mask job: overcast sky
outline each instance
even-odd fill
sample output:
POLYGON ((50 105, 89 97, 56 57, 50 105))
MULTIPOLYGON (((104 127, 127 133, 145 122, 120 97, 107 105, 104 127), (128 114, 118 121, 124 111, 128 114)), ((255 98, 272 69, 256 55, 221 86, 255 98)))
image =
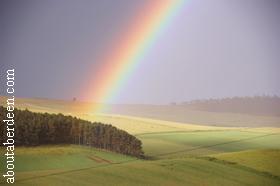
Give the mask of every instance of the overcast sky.
MULTIPOLYGON (((175 101, 179 102, 195 99, 263 95, 261 94, 280 95, 280 0, 190 0, 181 10, 159 37, 114 99, 114 103, 139 103, 162 104, 175 101)), ((122 33, 127 27, 134 17, 149 1, 127 0, 113 0, 97 1, 83 0, 79 1, 73 0, 48 0, 44 1, 28 0, 0 0, 0 39, 1 87, 5 82, 5 70, 9 68, 16 68, 16 95, 20 97, 37 97, 63 99, 71 99, 76 96, 79 100, 88 99, 79 96, 87 89, 80 90, 89 74, 95 74, 94 64, 103 64, 97 60, 100 54, 109 49, 109 43, 116 37, 122 37, 122 33)), ((5 95, 4 88, 0 88, 1 95, 5 95)))

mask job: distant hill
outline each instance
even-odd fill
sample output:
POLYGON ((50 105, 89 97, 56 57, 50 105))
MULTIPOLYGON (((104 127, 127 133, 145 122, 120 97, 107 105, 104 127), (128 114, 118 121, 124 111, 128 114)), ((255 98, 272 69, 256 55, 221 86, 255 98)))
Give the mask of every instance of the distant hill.
MULTIPOLYGON (((102 113, 107 114, 122 115, 153 119, 201 125, 228 127, 280 127, 280 110, 279 97, 247 97, 243 98, 227 98, 218 100, 204 100, 168 105, 155 105, 133 104, 123 104, 105 105, 102 113)), ((62 113, 67 115, 84 116, 88 114, 92 114, 89 109, 94 103, 75 101, 68 101, 47 99, 17 98, 16 101, 16 107, 22 109, 28 109, 35 112, 62 113)), ((6 98, 0 95, 0 104, 6 105, 6 98)))
POLYGON ((217 112, 222 112, 237 113, 254 115, 271 116, 280 116, 280 97, 274 96, 275 97, 263 96, 258 96, 254 97, 236 97, 232 98, 216 99, 202 100, 198 100, 190 102, 183 103, 182 106, 183 105, 191 109, 204 111, 217 112))
POLYGON ((204 125, 239 127, 280 127, 280 98, 276 96, 272 97, 264 96, 257 96, 255 97, 239 97, 219 99, 199 100, 177 104, 163 105, 110 105, 105 112, 109 114, 117 114, 151 118, 163 120, 204 125))

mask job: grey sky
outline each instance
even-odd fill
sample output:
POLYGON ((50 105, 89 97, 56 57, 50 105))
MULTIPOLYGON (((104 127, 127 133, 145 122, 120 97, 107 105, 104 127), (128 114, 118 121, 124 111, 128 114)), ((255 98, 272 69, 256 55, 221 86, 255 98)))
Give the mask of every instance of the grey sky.
MULTIPOLYGON (((162 34, 131 76, 116 98, 114 103, 150 103, 157 104, 203 98, 209 98, 239 96, 249 96, 265 94, 280 94, 279 76, 280 72, 280 3, 276 0, 238 0, 234 1, 218 0, 191 0, 182 10, 162 34)), ((116 0, 96 1, 68 1, 64 0, 58 1, 53 0, 43 1, 27 0, 21 1, 1 0, 0 5, 0 45, 1 85, 4 81, 4 70, 10 67, 16 67, 16 86, 17 96, 30 97, 42 97, 64 99, 70 99, 74 96, 81 100, 81 88, 90 72, 94 75, 93 63, 101 65, 102 61, 95 61, 99 55, 108 49, 108 43, 115 37, 121 34, 133 17, 147 1, 116 0)), ((0 95, 4 94, 3 88, 0 95)))

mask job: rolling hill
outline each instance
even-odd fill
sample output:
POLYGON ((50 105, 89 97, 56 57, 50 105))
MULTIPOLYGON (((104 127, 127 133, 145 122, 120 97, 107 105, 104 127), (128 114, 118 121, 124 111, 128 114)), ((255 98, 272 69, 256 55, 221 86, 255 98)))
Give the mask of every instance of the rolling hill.
MULTIPOLYGON (((187 104, 175 105, 105 105, 103 112, 98 114, 104 115, 127 116, 133 117, 154 119, 155 120, 161 120, 173 122, 194 124, 195 125, 203 125, 223 127, 280 127, 280 116, 277 114, 280 109, 280 104, 276 103, 272 106, 273 110, 269 114, 269 109, 265 109, 261 114, 251 113, 254 111, 248 111, 249 108, 253 107, 252 104, 248 106, 247 111, 236 113, 237 106, 232 106, 232 107, 227 106, 230 99, 225 99, 221 101, 204 101, 187 104), (211 106, 216 104, 217 102, 221 111, 216 110, 211 106), (223 110, 221 109, 228 107, 230 108, 223 110)), ((94 116, 89 110, 92 104, 87 102, 55 100, 45 99, 39 99, 17 98, 16 103, 18 108, 26 109, 27 108, 32 111, 38 112, 61 113, 68 115, 74 115, 83 118, 89 119, 94 116)), ((235 98, 239 101, 232 101, 236 105, 239 103, 238 109, 244 107, 243 102, 238 100, 243 98, 235 98)), ((266 107, 269 107, 269 103, 272 102, 268 97, 269 101, 262 101, 258 104, 258 108, 265 102, 266 107)), ((0 97, 0 103, 5 105, 5 97, 0 97)), ((252 102, 251 98, 246 98, 247 102, 252 102)))
MULTIPOLYGON (((38 112, 61 113, 79 117, 87 120, 110 124, 132 134, 142 141, 144 153, 149 159, 143 160, 107 151, 75 145, 64 145, 29 147, 20 147, 16 149, 17 156, 16 166, 17 174, 16 181, 18 185, 102 185, 149 185, 208 185, 212 186, 225 185, 233 186, 246 185, 270 185, 275 186, 280 184, 280 174, 278 169, 280 148, 280 131, 278 117, 270 116, 260 116, 248 114, 200 111, 194 110, 188 111, 182 110, 182 116, 187 113, 196 113, 197 115, 187 115, 188 121, 194 122, 180 122, 172 119, 168 120, 162 114, 169 111, 176 117, 180 118, 180 112, 176 116, 177 105, 166 106, 136 105, 121 106, 128 108, 136 108, 128 111, 137 113, 124 115, 116 112, 110 114, 109 109, 104 113, 95 114, 89 113, 84 113, 87 103, 40 99, 17 99, 17 106, 22 109, 27 109, 38 112), (152 109, 151 117, 143 117, 143 113, 149 114, 152 109)), ((1 167, 5 164, 1 158, 1 167)), ((2 96, 1 101, 5 101, 2 96)))

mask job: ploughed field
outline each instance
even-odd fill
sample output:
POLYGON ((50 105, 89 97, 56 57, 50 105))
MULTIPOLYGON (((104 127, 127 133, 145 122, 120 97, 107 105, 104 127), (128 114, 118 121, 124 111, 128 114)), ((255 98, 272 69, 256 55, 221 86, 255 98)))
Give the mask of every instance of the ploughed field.
MULTIPOLYGON (((280 185, 280 171, 279 167, 280 161, 280 132, 279 128, 266 127, 262 128, 236 127, 223 127, 207 126, 190 124, 127 116, 102 114, 96 115, 76 113, 72 112, 71 115, 78 116, 88 120, 109 123, 134 135, 143 142, 143 149, 148 159, 144 160, 107 151, 75 145, 62 145, 31 147, 16 147, 16 185, 113 185, 227 185, 280 185)), ((60 112, 67 114, 66 110, 50 105, 35 105, 33 101, 28 108, 34 111, 42 111, 45 107, 47 112, 60 112)), ((2 169, 5 164, 3 157, 0 162, 2 169)), ((5 153, 5 149, 1 148, 1 154, 5 153)), ((0 185, 5 185, 3 178, 0 185)))

